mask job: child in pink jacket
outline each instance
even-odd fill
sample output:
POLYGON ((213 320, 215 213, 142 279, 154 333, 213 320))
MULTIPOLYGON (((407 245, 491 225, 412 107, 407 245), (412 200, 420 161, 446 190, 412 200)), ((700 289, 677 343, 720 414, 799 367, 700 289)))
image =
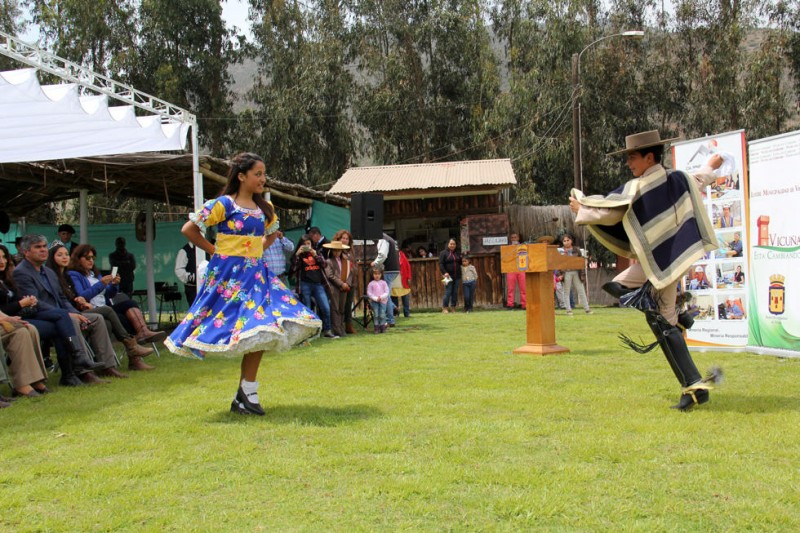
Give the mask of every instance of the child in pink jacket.
POLYGON ((383 279, 383 269, 380 264, 372 268, 373 280, 368 285, 367 290, 370 306, 372 307, 374 323, 374 333, 376 334, 385 332, 387 327, 387 303, 390 295, 390 291, 388 285, 383 279))

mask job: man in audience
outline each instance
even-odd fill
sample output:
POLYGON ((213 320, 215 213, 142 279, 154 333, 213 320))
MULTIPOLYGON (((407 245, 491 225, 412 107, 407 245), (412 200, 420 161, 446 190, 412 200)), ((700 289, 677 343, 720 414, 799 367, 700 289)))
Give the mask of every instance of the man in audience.
POLYGON ((136 266, 135 256, 126 250, 126 241, 124 237, 120 236, 115 239, 115 251, 109 254, 109 260, 111 268, 118 267, 117 273, 120 277, 119 290, 129 296, 131 296, 133 291, 134 273, 136 266))
POLYGON ((48 258, 48 246, 46 236, 33 234, 24 236, 21 243, 21 249, 25 259, 13 271, 14 280, 21 294, 35 296, 37 300, 37 312, 29 318, 33 319, 51 316, 55 313, 67 312, 74 328, 65 339, 55 339, 56 349, 71 354, 77 369, 89 370, 79 377, 85 382, 92 383, 102 381, 90 371, 114 369, 116 365, 116 356, 108 332, 105 321, 101 315, 82 315, 69 301, 64 294, 55 272, 44 264, 48 258), (82 344, 83 340, 82 336, 76 333, 86 328, 89 335, 89 342, 100 361, 96 363, 91 360, 82 344))
MULTIPOLYGON (((383 266, 384 270, 383 277, 390 290, 394 281, 400 274, 400 265, 398 245, 394 239, 384 232, 382 238, 378 241, 377 248, 377 257, 371 262, 371 267, 383 266)), ((387 322, 389 327, 395 327, 395 304, 389 297, 387 309, 387 322)))
POLYGON ((195 299, 197 294, 196 263, 196 250, 195 245, 191 243, 186 243, 178 252, 176 256, 174 271, 176 276, 184 285, 184 292, 189 305, 191 306, 195 299))
POLYGON ((66 247, 69 251, 71 253, 74 248, 79 243, 76 243, 71 240, 73 235, 76 233, 74 227, 69 224, 63 224, 58 227, 57 233, 59 238, 55 240, 49 245, 52 246, 59 243, 66 247))
POLYGON ((319 254, 321 254, 323 258, 328 259, 328 249, 323 247, 324 244, 330 242, 321 234, 321 230, 315 226, 310 228, 307 233, 311 238, 314 250, 319 254))
POLYGON ((285 237, 282 231, 278 230, 277 237, 271 246, 264 251, 263 258, 270 272, 281 280, 288 287, 288 281, 286 271, 287 258, 291 256, 294 250, 294 243, 289 239, 285 237))

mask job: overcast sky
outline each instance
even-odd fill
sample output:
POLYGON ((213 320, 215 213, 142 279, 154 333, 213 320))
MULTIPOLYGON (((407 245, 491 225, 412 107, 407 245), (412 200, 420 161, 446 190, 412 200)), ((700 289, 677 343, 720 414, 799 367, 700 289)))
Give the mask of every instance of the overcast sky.
POLYGON ((223 11, 222 15, 228 27, 232 27, 235 26, 250 39, 251 35, 249 21, 247 20, 248 12, 248 5, 250 3, 246 0, 225 0, 223 3, 223 11))

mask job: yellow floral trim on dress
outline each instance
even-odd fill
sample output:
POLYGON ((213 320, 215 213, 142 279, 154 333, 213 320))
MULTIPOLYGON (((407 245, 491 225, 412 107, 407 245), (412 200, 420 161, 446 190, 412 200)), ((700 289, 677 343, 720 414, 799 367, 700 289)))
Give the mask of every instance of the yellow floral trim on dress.
POLYGON ((193 223, 199 227, 201 231, 205 231, 208 227, 216 225, 226 219, 226 210, 224 205, 220 202, 216 202, 211 209, 206 205, 195 213, 190 213, 189 218, 193 223))

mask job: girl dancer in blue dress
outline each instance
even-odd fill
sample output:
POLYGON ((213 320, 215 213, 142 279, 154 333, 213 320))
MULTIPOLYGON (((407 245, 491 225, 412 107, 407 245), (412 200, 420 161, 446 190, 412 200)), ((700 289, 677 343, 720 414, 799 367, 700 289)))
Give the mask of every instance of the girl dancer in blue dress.
POLYGON ((274 207, 263 198, 266 180, 265 165, 262 158, 252 153, 241 153, 233 158, 227 184, 220 197, 207 202, 199 212, 193 214, 181 230, 187 239, 211 256, 204 281, 185 318, 164 343, 173 353, 202 359, 209 353, 232 357, 242 355, 240 384, 231 406, 233 413, 264 415, 258 396, 257 374, 263 352, 286 350, 308 338, 317 335, 321 328, 321 321, 297 300, 279 279, 269 272, 262 258, 262 251, 273 243, 279 226, 274 207), (217 225, 216 247, 203 236, 204 228, 217 225))

